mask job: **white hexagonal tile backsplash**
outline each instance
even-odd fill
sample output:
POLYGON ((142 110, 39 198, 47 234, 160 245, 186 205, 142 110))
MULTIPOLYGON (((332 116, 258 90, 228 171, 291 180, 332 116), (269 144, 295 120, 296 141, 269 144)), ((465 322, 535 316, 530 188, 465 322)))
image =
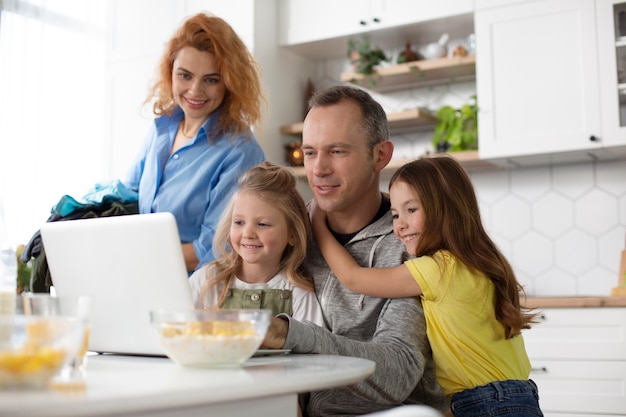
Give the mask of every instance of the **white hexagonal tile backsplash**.
POLYGON ((608 296, 616 285, 621 253, 626 247, 626 162, 622 161, 596 162, 518 169, 512 169, 504 174, 499 170, 470 173, 479 199, 485 227, 507 256, 527 293, 533 296, 608 296))

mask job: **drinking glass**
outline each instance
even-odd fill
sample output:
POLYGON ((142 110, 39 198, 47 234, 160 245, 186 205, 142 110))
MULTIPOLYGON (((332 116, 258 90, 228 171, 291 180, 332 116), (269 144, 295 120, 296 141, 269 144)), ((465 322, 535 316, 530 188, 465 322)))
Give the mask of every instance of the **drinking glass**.
POLYGON ((25 315, 52 316, 58 315, 78 318, 84 324, 84 333, 80 345, 76 346, 68 365, 62 369, 55 382, 63 382, 84 381, 86 371, 87 359, 87 350, 89 339, 91 322, 92 298, 86 295, 68 296, 58 296, 45 293, 22 293, 21 297, 17 299, 17 312, 25 315))

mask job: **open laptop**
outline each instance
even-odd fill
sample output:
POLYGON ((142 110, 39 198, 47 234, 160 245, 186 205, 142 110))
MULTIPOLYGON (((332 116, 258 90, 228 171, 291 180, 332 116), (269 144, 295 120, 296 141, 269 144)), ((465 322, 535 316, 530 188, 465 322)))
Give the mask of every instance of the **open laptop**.
POLYGON ((143 355, 165 355, 155 331, 151 326, 149 315, 150 309, 185 309, 194 308, 177 227, 175 219, 171 213, 152 213, 44 223, 40 230, 48 264, 55 290, 58 295, 88 295, 94 298, 89 346, 90 351, 109 353, 143 355))

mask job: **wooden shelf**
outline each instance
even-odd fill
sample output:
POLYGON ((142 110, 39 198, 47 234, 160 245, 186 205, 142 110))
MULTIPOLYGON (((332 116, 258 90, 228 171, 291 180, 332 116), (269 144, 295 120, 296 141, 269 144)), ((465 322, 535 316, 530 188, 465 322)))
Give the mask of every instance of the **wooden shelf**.
MULTIPOLYGON (((450 153, 448 154, 457 160, 466 170, 475 169, 496 168, 496 165, 486 160, 481 160, 477 150, 472 151, 463 151, 450 153)), ((397 159, 392 159, 388 165, 383 169, 382 174, 390 174, 394 172, 403 165, 418 158, 399 158, 397 159)), ((304 167, 290 167, 295 176, 300 179, 306 179, 306 173, 304 167)), ((417 157, 434 157, 442 155, 437 153, 433 153, 431 154, 425 154, 417 157)))
MULTIPOLYGON (((455 159, 466 169, 471 169, 494 168, 497 166, 486 160, 480 160, 478 150, 473 150, 471 151, 466 151, 452 152, 447 154, 455 159)), ((397 159, 392 159, 382 172, 392 172, 396 170, 407 163, 417 158, 399 158, 397 159)), ((420 155, 417 157, 432 157, 443 156, 439 153, 431 153, 420 155)))
MULTIPOLYGON (((406 130, 416 131, 423 128, 433 128, 437 122, 437 118, 428 110, 423 108, 418 108, 416 109, 410 109, 395 113, 390 113, 387 115, 390 131, 397 133, 406 130)), ((280 129, 281 134, 284 134, 298 136, 302 134, 303 124, 302 122, 283 126, 280 129)))
POLYGON ((413 130, 424 128, 434 128, 438 120, 432 113, 430 110, 422 108, 415 109, 410 109, 395 113, 391 113, 387 115, 390 131, 399 131, 408 129, 413 130))
POLYGON ((298 136, 302 134, 303 126, 303 122, 299 122, 301 123, 296 123, 288 125, 281 126, 280 131, 281 134, 284 134, 298 136))
POLYGON ((340 76, 341 81, 353 83, 377 91, 390 91, 411 86, 427 85, 448 82, 449 80, 470 79, 475 77, 475 55, 464 57, 443 58, 417 61, 389 66, 382 66, 377 68, 375 74, 367 76, 353 72, 343 72, 340 76))

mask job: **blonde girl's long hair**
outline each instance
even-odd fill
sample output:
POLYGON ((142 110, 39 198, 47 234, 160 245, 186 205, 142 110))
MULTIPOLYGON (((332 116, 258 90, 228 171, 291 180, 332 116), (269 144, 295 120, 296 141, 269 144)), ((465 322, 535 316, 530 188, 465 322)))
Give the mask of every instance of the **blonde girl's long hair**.
POLYGON ((199 13, 186 19, 169 41, 166 46, 159 65, 156 79, 149 92, 144 104, 153 103, 153 112, 156 116, 171 114, 175 107, 172 83, 173 63, 179 51, 185 47, 192 47, 213 54, 219 71, 226 88, 225 98, 220 107, 222 114, 213 134, 228 132, 250 135, 250 127, 256 125, 260 129, 259 123, 261 119, 261 103, 264 99, 260 79, 260 68, 242 40, 226 21, 209 13, 199 13))
POLYGON ((461 165, 450 156, 417 159, 399 168, 393 175, 389 184, 390 189, 395 182, 405 182, 419 198, 424 211, 425 223, 417 244, 415 256, 431 256, 438 251, 447 250, 469 268, 482 273, 493 282, 495 289, 494 305, 496 318, 504 327, 506 339, 520 334, 521 330, 529 328, 535 316, 520 304, 520 295, 524 293, 523 287, 519 284, 509 263, 486 232, 483 226, 473 185, 469 177, 461 165))
POLYGON ((294 244, 288 244, 281 257, 280 270, 284 272, 289 280, 294 286, 313 291, 313 281, 303 266, 307 249, 307 244, 310 233, 310 226, 308 214, 305 203, 296 188, 296 179, 287 168, 274 165, 268 162, 264 162, 248 170, 241 176, 238 183, 239 187, 231 199, 219 222, 214 239, 213 246, 217 258, 212 264, 216 273, 214 277, 207 277, 204 282, 200 299, 204 300, 209 289, 219 283, 223 284, 217 306, 222 305, 233 281, 242 264, 242 259, 232 248, 232 243, 230 237, 230 229, 234 203, 237 193, 244 192, 251 193, 269 203, 279 210, 285 218, 289 232, 294 244))

